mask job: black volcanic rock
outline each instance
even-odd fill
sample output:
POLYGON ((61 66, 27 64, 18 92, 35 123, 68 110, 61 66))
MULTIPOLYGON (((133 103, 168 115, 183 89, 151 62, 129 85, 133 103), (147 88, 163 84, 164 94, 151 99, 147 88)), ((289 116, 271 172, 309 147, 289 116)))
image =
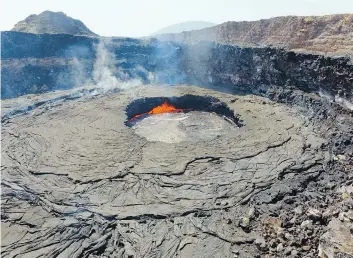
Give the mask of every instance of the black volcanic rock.
POLYGON ((62 12, 57 12, 45 11, 38 15, 33 14, 29 16, 24 20, 17 23, 12 30, 13 31, 24 32, 38 34, 65 34, 85 36, 98 36, 90 30, 79 20, 74 19, 68 16, 62 12))

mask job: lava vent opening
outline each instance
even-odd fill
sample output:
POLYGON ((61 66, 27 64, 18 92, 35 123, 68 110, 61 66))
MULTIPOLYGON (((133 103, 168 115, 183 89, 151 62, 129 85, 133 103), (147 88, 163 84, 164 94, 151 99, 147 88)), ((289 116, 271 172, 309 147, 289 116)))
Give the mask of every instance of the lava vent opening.
POLYGON ((211 140, 225 134, 242 126, 242 122, 238 116, 225 103, 214 97, 208 96, 185 95, 178 97, 155 97, 138 99, 129 104, 126 109, 127 119, 125 123, 128 127, 134 128, 136 133, 150 141, 157 141, 169 143, 173 143, 185 141, 196 141, 211 140))

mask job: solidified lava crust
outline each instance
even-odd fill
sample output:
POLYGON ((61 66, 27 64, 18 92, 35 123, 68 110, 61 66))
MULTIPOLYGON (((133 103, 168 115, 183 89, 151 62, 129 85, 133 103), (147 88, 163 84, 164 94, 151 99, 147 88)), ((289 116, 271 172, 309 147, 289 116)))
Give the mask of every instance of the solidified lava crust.
POLYGON ((191 86, 176 86, 172 88, 155 86, 142 86, 133 95, 136 101, 131 102, 131 93, 122 91, 116 94, 103 94, 93 98, 86 94, 76 98, 66 99, 70 94, 57 92, 53 95, 58 101, 48 101, 39 105, 28 103, 49 99, 45 94, 33 100, 22 98, 2 102, 10 112, 15 110, 20 103, 36 107, 26 112, 8 113, 2 127, 2 253, 4 257, 37 257, 44 255, 51 257, 111 257, 203 257, 207 254, 217 257, 287 257, 316 257, 319 251, 344 255, 350 250, 349 233, 352 204, 351 194, 352 170, 352 146, 345 144, 352 139, 352 117, 350 112, 315 95, 292 90, 267 92, 271 99, 253 95, 237 96, 191 86), (201 110, 221 110, 223 115, 230 114, 241 118, 247 126, 228 131, 210 112, 199 112, 150 117, 143 120, 137 129, 125 127, 126 118, 148 110, 155 105, 163 103, 166 98, 178 107, 191 108, 195 99, 206 104, 201 110), (167 136, 174 135, 177 139, 152 140, 139 134, 140 129, 148 128, 151 124, 169 129, 167 136), (191 142, 181 134, 207 137, 207 128, 215 128, 222 133, 210 138, 200 137, 198 141, 191 142), (201 134, 196 129, 201 127, 206 128, 201 134), (209 107, 210 99, 216 108, 209 107))

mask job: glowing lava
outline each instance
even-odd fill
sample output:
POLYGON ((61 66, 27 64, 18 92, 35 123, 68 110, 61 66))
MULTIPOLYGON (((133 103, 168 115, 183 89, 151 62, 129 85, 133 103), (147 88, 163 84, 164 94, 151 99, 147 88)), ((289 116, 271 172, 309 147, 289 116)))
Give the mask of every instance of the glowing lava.
POLYGON ((175 113, 182 112, 185 110, 176 108, 174 106, 170 104, 166 101, 164 103, 154 108, 148 112, 146 113, 136 115, 129 120, 129 122, 138 118, 144 115, 151 115, 167 113, 175 113))

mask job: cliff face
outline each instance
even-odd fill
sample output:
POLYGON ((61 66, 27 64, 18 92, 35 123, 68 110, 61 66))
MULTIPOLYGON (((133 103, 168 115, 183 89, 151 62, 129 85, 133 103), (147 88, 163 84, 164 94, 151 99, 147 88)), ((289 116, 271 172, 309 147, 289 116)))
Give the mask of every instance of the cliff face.
POLYGON ((201 44, 188 46, 188 51, 193 54, 184 55, 183 64, 183 70, 188 71, 189 80, 199 84, 224 85, 231 89, 242 90, 245 92, 257 92, 266 91, 270 86, 291 87, 307 92, 323 92, 332 95, 342 95, 348 98, 352 98, 353 88, 353 64, 348 58, 334 58, 317 55, 289 52, 282 49, 274 48, 244 48, 214 44, 201 44))
POLYGON ((339 95, 352 100, 353 86, 353 65, 349 58, 338 58, 316 55, 290 52, 277 48, 244 48, 203 42, 195 45, 179 44, 170 42, 146 41, 124 38, 111 40, 104 45, 108 53, 101 53, 97 55, 99 39, 66 35, 39 35, 11 32, 5 32, 2 36, 2 98, 10 98, 25 94, 42 92, 62 88, 71 88, 75 86, 79 86, 88 81, 95 83, 94 70, 106 64, 102 63, 95 65, 98 57, 108 56, 111 60, 109 65, 113 75, 122 80, 137 78, 143 82, 166 83, 172 84, 179 83, 192 83, 198 85, 223 86, 229 90, 261 93, 272 86, 287 87, 292 87, 308 92, 321 92, 333 95, 339 95))
POLYGON ((353 14, 340 14, 338 15, 316 16, 299 17, 294 16, 278 17, 274 18, 248 22, 228 22, 212 27, 196 31, 192 31, 175 34, 160 35, 156 37, 161 40, 170 40, 190 42, 203 41, 212 41, 228 45, 252 46, 269 45, 284 47, 292 50, 316 53, 336 54, 337 55, 353 53, 353 14))
POLYGON ((98 36, 90 30, 79 20, 74 19, 61 12, 45 11, 38 15, 30 15, 25 19, 17 23, 12 30, 13 31, 24 32, 38 34, 45 34, 43 33, 52 34, 66 34, 75 35, 94 36, 98 36))

